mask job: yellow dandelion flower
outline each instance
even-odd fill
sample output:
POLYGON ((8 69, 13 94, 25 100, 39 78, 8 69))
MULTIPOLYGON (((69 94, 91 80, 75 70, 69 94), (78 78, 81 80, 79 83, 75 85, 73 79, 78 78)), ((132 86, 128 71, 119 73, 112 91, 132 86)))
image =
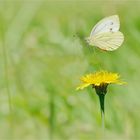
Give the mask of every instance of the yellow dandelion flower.
MULTIPOLYGON (((125 82, 123 82, 120 80, 120 76, 116 73, 113 73, 105 71, 101 71, 97 72, 94 73, 90 74, 89 74, 85 76, 81 77, 82 84, 81 85, 77 87, 77 90, 81 89, 85 89, 83 88, 90 86, 91 84, 93 88, 95 88, 96 93, 99 97, 101 111, 102 119, 103 117, 104 118, 104 103, 105 96, 107 92, 107 86, 110 84, 125 84, 125 82)), ((104 121, 105 120, 103 119, 103 123, 104 121)))
POLYGON ((94 87, 99 87, 105 85, 103 86, 107 86, 109 84, 124 84, 125 82, 120 81, 120 77, 117 73, 113 73, 105 71, 100 71, 95 73, 89 74, 88 74, 85 76, 81 77, 82 84, 76 88, 78 89, 76 90, 83 89, 88 86, 91 85, 94 87))

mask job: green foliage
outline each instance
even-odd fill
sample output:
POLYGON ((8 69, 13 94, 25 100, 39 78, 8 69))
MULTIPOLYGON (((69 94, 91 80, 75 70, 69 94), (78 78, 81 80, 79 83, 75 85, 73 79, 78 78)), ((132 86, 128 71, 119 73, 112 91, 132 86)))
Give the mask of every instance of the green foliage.
POLYGON ((36 1, 0 1, 0 66, 1 70, 0 75, 0 139, 7 140, 12 138, 15 140, 36 140, 48 140, 52 139, 57 140, 97 140, 101 139, 101 122, 98 98, 93 90, 89 88, 82 91, 76 91, 75 89, 79 83, 79 77, 83 74, 103 69, 114 72, 118 72, 128 84, 124 86, 117 86, 113 85, 108 87, 108 93, 106 96, 106 112, 105 116, 106 130, 105 138, 116 140, 136 140, 140 138, 140 124, 139 120, 140 116, 139 110, 140 106, 140 85, 139 87, 140 79, 139 69, 140 57, 140 20, 139 16, 140 8, 140 2, 124 1, 84 1, 80 0, 58 1, 36 1), (106 16, 113 15, 118 13, 121 23, 121 30, 125 36, 125 40, 122 46, 117 50, 113 52, 104 52, 95 47, 92 49, 86 45, 83 38, 88 36, 93 26, 99 20, 106 16))

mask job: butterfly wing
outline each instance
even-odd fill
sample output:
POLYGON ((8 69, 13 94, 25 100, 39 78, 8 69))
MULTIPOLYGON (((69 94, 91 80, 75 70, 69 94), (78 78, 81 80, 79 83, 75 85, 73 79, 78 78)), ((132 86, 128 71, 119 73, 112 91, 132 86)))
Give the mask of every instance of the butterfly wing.
POLYGON ((124 36, 121 32, 117 31, 119 32, 111 32, 103 33, 95 35, 91 38, 91 42, 90 42, 91 44, 89 45, 93 45, 100 48, 100 49, 108 51, 112 51, 115 50, 120 47, 124 40, 124 36))
POLYGON ((98 22, 93 28, 90 34, 90 37, 92 37, 92 36, 100 33, 111 32, 117 32, 118 31, 120 27, 120 23, 118 15, 112 15, 114 16, 110 16, 103 19, 98 22))

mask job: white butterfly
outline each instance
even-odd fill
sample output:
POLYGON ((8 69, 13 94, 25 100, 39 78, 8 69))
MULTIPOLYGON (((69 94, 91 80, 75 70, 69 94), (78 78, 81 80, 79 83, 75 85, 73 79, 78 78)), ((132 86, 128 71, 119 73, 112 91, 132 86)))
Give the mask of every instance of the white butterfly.
POLYGON ((119 31, 120 25, 120 23, 118 15, 112 15, 114 16, 110 16, 103 19, 96 24, 93 28, 91 32, 89 37, 86 38, 86 40, 88 43, 90 45, 98 47, 103 50, 109 51, 113 51, 120 47, 122 44, 124 40, 124 35, 119 31))

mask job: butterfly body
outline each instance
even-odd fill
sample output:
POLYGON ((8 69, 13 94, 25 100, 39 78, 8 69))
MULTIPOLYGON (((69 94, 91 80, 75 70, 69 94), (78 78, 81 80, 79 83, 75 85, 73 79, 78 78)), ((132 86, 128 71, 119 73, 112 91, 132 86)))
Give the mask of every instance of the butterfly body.
POLYGON ((116 15, 112 16, 111 16, 103 19, 96 24, 93 28, 91 32, 89 37, 86 38, 87 43, 92 46, 95 46, 103 50, 110 51, 116 50, 119 46, 120 47, 123 42, 124 38, 123 34, 119 31, 120 26, 119 17, 116 15))

